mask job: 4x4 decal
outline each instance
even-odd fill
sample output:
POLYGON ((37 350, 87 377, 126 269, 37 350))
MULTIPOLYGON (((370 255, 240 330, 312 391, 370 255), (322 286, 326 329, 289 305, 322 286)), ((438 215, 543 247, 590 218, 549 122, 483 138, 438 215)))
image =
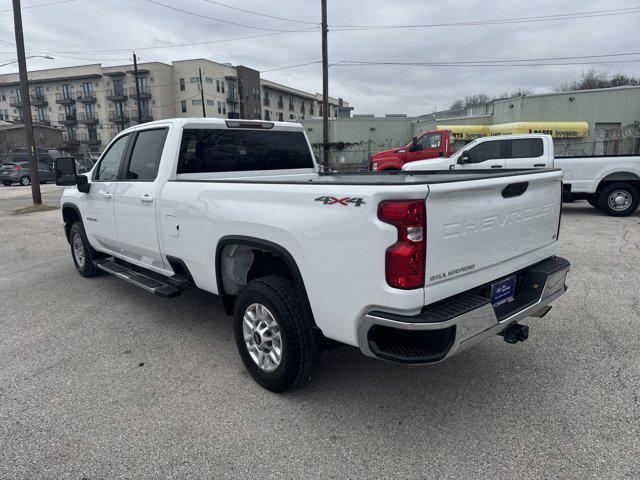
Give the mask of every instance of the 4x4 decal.
POLYGON ((349 197, 339 198, 332 196, 322 196, 315 199, 315 201, 321 202, 325 205, 338 205, 349 206, 349 204, 352 204, 357 207, 367 203, 360 197, 349 197))

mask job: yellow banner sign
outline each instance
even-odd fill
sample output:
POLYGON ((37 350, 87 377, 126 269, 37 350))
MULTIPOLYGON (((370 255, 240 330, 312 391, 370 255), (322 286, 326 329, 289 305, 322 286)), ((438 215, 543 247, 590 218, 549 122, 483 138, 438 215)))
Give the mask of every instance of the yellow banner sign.
POLYGON ((581 138, 587 135, 589 126, 587 122, 515 122, 511 123, 490 125, 437 125, 435 129, 442 130, 447 130, 451 131, 452 141, 470 141, 481 137, 493 135, 526 134, 546 134, 550 135, 554 138, 581 138))

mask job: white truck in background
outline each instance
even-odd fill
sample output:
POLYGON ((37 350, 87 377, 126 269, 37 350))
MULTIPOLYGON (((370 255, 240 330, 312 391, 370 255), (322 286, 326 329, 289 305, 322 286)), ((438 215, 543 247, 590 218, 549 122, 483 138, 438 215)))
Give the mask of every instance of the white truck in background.
POLYGON ((585 156, 577 157, 554 157, 552 136, 540 134, 528 134, 526 135, 507 135, 480 138, 466 145, 449 158, 436 158, 409 163, 403 166, 403 170, 413 172, 446 169, 500 169, 537 168, 560 168, 563 172, 563 200, 570 201, 584 198, 593 206, 612 216, 626 216, 631 214, 637 209, 640 202, 640 155, 585 156))
POLYGON ((364 354, 389 361, 414 364, 438 362, 496 333, 512 344, 527 338, 529 328, 517 322, 527 317, 546 315, 550 303, 564 293, 569 261, 556 256, 560 223, 561 171, 550 169, 527 169, 476 174, 472 172, 321 174, 302 126, 295 123, 187 118, 150 122, 119 132, 88 175, 76 175, 74 159, 59 158, 55 166, 58 185, 67 185, 61 200, 63 224, 77 272, 89 278, 105 271, 157 295, 172 297, 191 286, 219 295, 226 312, 234 316, 234 333, 240 357, 252 377, 267 389, 280 392, 308 379, 324 347, 339 342, 359 347, 364 354))

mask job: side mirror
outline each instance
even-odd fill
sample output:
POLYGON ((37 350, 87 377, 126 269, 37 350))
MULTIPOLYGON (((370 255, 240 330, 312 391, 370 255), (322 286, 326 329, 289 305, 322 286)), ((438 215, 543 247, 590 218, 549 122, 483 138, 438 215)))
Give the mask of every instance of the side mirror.
POLYGON ((55 170, 56 185, 63 186, 67 186, 76 185, 76 170, 75 159, 71 157, 62 157, 57 159, 56 159, 54 168, 55 170))
POLYGON ((460 157, 458 161, 459 164, 466 164, 471 163, 468 152, 463 152, 460 157))
POLYGON ((89 183, 88 178, 86 175, 77 175, 76 177, 77 187, 80 192, 85 193, 89 193, 90 191, 91 184, 89 183))

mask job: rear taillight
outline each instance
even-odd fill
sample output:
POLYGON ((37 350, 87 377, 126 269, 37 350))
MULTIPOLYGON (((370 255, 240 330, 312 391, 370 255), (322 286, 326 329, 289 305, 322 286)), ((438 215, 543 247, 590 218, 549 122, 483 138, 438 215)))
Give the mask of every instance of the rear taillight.
POLYGON ((382 221, 395 226, 398 231, 398 241, 387 249, 385 262, 387 283, 392 287, 402 289, 414 289, 424 286, 426 253, 426 215, 424 201, 408 200, 381 201, 378 208, 378 218, 382 221))
POLYGON ((562 213, 563 197, 563 183, 561 180, 560 185, 560 199, 559 212, 559 216, 557 226, 556 241, 558 241, 560 232, 561 222, 562 213))
POLYGON ((21 169, 21 167, 17 165, 16 165, 14 169, 14 171, 20 171, 21 169))

